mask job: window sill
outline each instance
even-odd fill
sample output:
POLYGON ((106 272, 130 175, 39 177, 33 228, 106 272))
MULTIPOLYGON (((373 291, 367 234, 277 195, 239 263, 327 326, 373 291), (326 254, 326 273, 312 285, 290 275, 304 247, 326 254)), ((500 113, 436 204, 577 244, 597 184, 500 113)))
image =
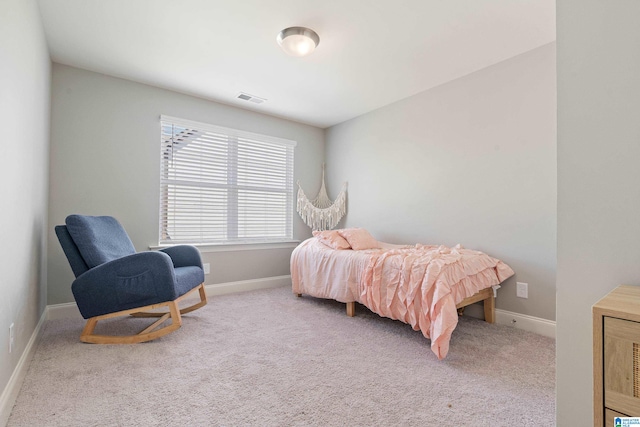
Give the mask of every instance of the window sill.
MULTIPOLYGON (((293 240, 289 241, 276 242, 262 243, 242 243, 208 244, 191 244, 198 248, 200 252, 206 253, 209 252, 221 252, 242 251, 257 250, 280 249, 295 248, 300 242, 300 240, 293 240)), ((165 244, 163 245, 149 246, 149 249, 156 250, 178 245, 169 245, 165 244)))

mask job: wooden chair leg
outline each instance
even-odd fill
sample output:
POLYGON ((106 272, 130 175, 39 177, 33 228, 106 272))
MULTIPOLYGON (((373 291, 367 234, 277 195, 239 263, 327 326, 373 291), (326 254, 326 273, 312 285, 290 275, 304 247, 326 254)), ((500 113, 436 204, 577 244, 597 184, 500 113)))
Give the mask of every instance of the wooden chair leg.
POLYGON ((200 308, 207 304, 207 299, 206 292, 204 286, 204 282, 191 291, 180 297, 175 301, 179 301, 197 289, 199 293, 200 298, 200 302, 193 305, 180 310, 180 314, 185 314, 191 312, 200 308))
MULTIPOLYGON (((186 297, 193 293, 197 290, 199 292, 200 300, 199 302, 191 306, 180 309, 180 314, 185 314, 193 311, 198 309, 207 304, 207 299, 206 292, 204 287, 204 283, 202 283, 174 301, 179 302, 186 297)), ((129 314, 133 317, 160 317, 164 316, 167 312, 147 312, 140 311, 129 314)))
POLYGON ((138 333, 141 334, 145 334, 151 331, 152 331, 169 318, 171 315, 170 313, 166 313, 152 324, 140 332, 138 333))
POLYGON ((152 340, 168 334, 180 328, 182 323, 181 315, 176 301, 169 301, 169 302, 151 305, 137 309, 127 310, 98 316, 88 319, 79 339, 83 342, 101 344, 128 344, 144 342, 152 340), (169 313, 164 313, 159 319, 136 335, 113 336, 109 335, 98 335, 93 333, 98 321, 116 317, 128 315, 141 309, 146 310, 151 310, 167 306, 169 310, 169 313), (170 318, 171 322, 169 325, 159 328, 162 324, 170 318))
POLYGON ((97 318, 93 317, 95 318, 92 318, 88 319, 83 330, 81 334, 81 341, 83 341, 83 337, 92 335, 95 328, 97 324, 97 318))

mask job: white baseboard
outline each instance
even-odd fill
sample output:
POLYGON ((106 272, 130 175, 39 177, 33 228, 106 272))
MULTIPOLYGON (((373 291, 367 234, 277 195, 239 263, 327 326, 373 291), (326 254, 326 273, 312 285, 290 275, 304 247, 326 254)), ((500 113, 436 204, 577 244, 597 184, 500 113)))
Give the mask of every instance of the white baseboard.
MULTIPOLYGON (((284 286, 291 286, 291 275, 285 275, 256 279, 205 285, 205 290, 208 297, 210 297, 233 293, 272 288, 284 286)), ((47 315, 46 320, 52 320, 66 318, 74 318, 83 319, 76 304, 72 302, 47 306, 47 315)))
POLYGON ((48 306, 44 311, 29 340, 5 388, 0 396, 0 426, 6 425, 10 416, 13 406, 21 388, 23 381, 28 369, 30 361, 35 351, 36 344, 40 336, 42 327, 47 318, 48 306))
MULTIPOLYGON (((499 309, 495 310, 497 324, 511 326, 520 329, 532 332, 555 339, 556 335, 556 322, 540 318, 499 309)), ((464 315, 481 319, 485 318, 482 304, 474 304, 469 306, 465 307, 464 315)))
POLYGON ((499 309, 495 310, 497 324, 511 326, 552 338, 556 339, 556 322, 549 320, 499 309))
POLYGON ((291 275, 283 275, 258 279, 230 282, 215 284, 205 285, 205 288, 207 296, 214 296, 247 291, 272 288, 284 286, 291 286, 291 275))
POLYGON ((51 305, 47 306, 47 320, 52 320, 68 318, 75 318, 82 319, 82 315, 81 315, 77 306, 75 302, 66 303, 51 305))
MULTIPOLYGON (((226 294, 279 287, 284 286, 291 286, 291 275, 284 275, 257 279, 222 283, 205 285, 206 293, 208 297, 212 297, 226 294)), ((496 309, 496 324, 511 326, 555 339, 556 335, 556 322, 540 318, 499 309, 496 309)), ((45 312, 47 315, 46 320, 50 320, 64 318, 82 318, 75 303, 66 303, 64 304, 50 305, 45 312)), ((475 304, 465 308, 465 315, 482 319, 484 316, 483 309, 481 304, 475 304)))

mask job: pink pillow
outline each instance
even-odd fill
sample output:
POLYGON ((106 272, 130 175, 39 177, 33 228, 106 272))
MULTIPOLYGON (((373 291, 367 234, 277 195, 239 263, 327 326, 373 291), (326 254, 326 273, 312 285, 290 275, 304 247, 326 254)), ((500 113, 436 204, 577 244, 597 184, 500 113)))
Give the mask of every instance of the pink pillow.
POLYGON ((345 238, 348 243, 352 249, 357 250, 363 250, 368 249, 379 248, 379 244, 377 240, 365 229, 361 228, 350 228, 346 229, 338 230, 340 235, 345 238))
POLYGON ((341 236, 337 230, 326 230, 324 231, 313 231, 313 235, 322 243, 334 249, 341 250, 351 249, 351 247, 347 241, 341 236))

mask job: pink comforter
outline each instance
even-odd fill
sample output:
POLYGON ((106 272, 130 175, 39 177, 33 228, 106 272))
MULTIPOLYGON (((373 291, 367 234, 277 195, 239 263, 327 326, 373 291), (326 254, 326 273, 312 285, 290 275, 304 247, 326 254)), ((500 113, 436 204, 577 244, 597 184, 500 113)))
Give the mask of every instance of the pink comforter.
POLYGON ((481 252, 465 249, 459 245, 453 248, 442 246, 403 246, 382 244, 384 248, 363 251, 343 250, 334 250, 311 238, 299 245, 292 253, 291 266, 293 292, 346 302, 358 301, 377 314, 407 323, 431 340, 431 349, 440 360, 447 355, 450 337, 458 322, 456 304, 481 290, 498 284, 514 274, 513 270, 501 261, 481 252))
POLYGON ((459 245, 455 247, 415 245, 415 247, 404 249, 395 249, 371 255, 362 282, 360 302, 379 315, 402 321, 409 324, 416 330, 421 330, 424 336, 431 339, 431 349, 439 359, 443 359, 448 353, 450 337, 458 322, 456 304, 481 290, 498 284, 514 274, 513 270, 501 261, 481 252, 465 249, 459 245))

